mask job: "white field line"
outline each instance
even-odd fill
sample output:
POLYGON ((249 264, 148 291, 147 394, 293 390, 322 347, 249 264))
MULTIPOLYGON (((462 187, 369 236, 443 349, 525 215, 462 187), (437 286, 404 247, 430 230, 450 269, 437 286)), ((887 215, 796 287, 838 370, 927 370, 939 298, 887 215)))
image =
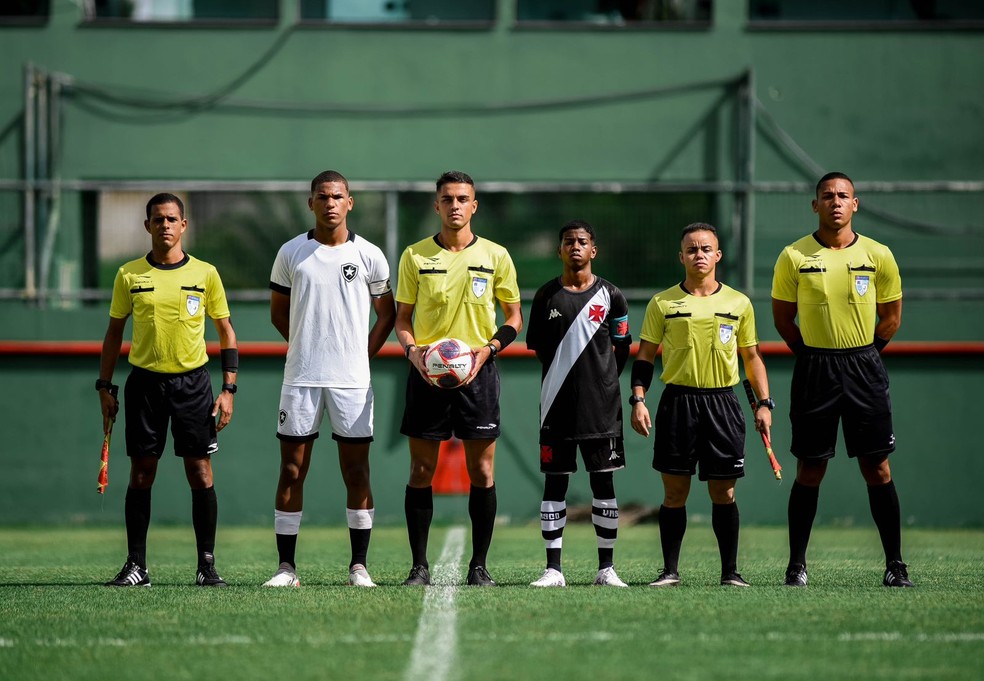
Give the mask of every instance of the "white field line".
POLYGON ((439 560, 432 573, 432 585, 426 589, 410 663, 404 675, 405 681, 448 681, 450 673, 454 666, 457 644, 457 614, 455 600, 462 556, 465 543, 465 531, 462 526, 449 528, 439 560))
MULTIPOLYGON (((726 635, 711 634, 683 635, 669 633, 656 636, 623 632, 586 631, 582 632, 558 632, 539 634, 519 634, 488 632, 466 634, 456 637, 460 640, 503 644, 526 643, 533 641, 587 643, 624 643, 636 640, 665 643, 682 642, 700 643, 745 642, 759 642, 858 643, 874 642, 908 644, 984 644, 984 631, 968 631, 918 633, 891 631, 843 632, 829 636, 801 634, 789 632, 768 632, 764 634, 726 635)), ((131 646, 158 646, 162 644, 180 647, 198 647, 240 645, 289 645, 298 643, 297 638, 273 639, 268 637, 228 636, 208 637, 192 636, 170 640, 158 638, 147 639, 101 638, 22 638, 0 637, 0 649, 21 647, 34 648, 71 648, 86 649, 119 648, 131 646)), ((349 645, 368 646, 412 642, 410 635, 308 635, 300 639, 301 644, 314 648, 349 645)))

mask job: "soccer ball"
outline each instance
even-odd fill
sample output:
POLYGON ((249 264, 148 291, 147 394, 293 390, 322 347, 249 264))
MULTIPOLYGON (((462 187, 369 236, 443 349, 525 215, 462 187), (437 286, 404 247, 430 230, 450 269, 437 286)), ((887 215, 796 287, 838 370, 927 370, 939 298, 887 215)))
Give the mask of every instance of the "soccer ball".
POLYGON ((468 377, 474 367, 474 356, 469 346, 463 341, 452 338, 444 338, 431 343, 424 357, 425 372, 428 379, 432 384, 440 388, 451 389, 458 388, 468 377))

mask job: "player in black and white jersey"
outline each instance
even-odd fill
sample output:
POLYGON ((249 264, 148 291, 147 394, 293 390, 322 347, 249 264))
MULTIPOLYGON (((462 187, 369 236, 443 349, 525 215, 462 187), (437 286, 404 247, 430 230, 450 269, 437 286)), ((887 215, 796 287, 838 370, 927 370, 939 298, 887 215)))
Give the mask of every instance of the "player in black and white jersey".
POLYGON ((347 215, 354 205, 346 178, 336 171, 324 171, 312 180, 308 205, 315 217, 315 227, 285 243, 278 252, 271 274, 271 323, 289 343, 280 400, 277 438, 281 441, 281 465, 275 505, 275 527, 280 567, 265 586, 297 586, 295 547, 302 515, 304 481, 309 468, 313 446, 326 411, 338 447, 340 467, 347 492, 347 516, 352 554, 349 569, 349 585, 375 586, 365 567, 374 510, 369 473, 369 450, 373 434, 373 393, 370 382, 369 359, 377 353, 394 326, 395 304, 390 285, 388 264, 381 250, 347 228, 347 215), (370 307, 377 317, 370 329, 370 307))
POLYGON ((541 287, 533 298, 526 340, 528 348, 534 350, 543 368, 540 404, 540 467, 546 478, 541 509, 541 530, 546 546, 547 566, 542 576, 530 585, 538 587, 566 587, 561 561, 562 537, 566 521, 566 494, 571 474, 576 471, 578 447, 588 472, 593 496, 592 517, 598 542, 599 567, 594 585, 627 587, 614 570, 613 555, 618 526, 618 508, 614 488, 613 472, 625 467, 619 376, 628 358, 631 341, 628 324, 628 305, 619 288, 592 273, 592 261, 597 255, 594 227, 583 220, 574 220, 561 227, 559 253, 564 273, 541 287))

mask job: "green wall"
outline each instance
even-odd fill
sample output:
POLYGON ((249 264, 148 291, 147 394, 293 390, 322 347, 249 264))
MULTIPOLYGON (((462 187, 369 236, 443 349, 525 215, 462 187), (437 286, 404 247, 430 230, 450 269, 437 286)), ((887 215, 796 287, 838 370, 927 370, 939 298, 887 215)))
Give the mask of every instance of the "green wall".
MULTIPOLYGON (((98 370, 98 357, 48 357, 0 355, 0 407, 5 415, 0 421, 0 520, 15 523, 44 522, 120 523, 128 470, 121 420, 117 427, 110 468, 110 485, 104 498, 94 493, 101 434, 99 407, 92 385, 98 370)), ((973 428, 978 409, 971 398, 984 376, 984 357, 912 357, 886 356, 892 382, 899 448, 892 460, 907 525, 984 525, 984 512, 976 500, 976 482, 984 472, 973 428)), ((242 365, 233 423, 222 433, 215 468, 223 523, 270 523, 279 459, 275 428, 283 359, 245 356, 242 365)), ((537 429, 539 366, 532 358, 507 357, 499 361, 503 377, 502 417, 504 433, 496 455, 500 514, 516 523, 536 519, 542 482, 538 470, 537 429)), ((379 523, 402 523, 402 496, 409 469, 406 441, 398 433, 407 363, 398 359, 375 359, 373 366, 377 435, 372 451, 373 480, 379 523)), ((782 523, 795 464, 788 452, 787 398, 792 362, 788 356, 767 356, 772 391, 779 403, 772 442, 787 477, 777 486, 755 433, 748 433, 747 476, 737 487, 744 521, 752 523, 782 523)), ((857 467, 841 453, 831 466, 823 491, 818 523, 868 523, 867 497, 857 467)), ((344 497, 334 445, 327 435, 318 441, 306 497, 306 514, 313 522, 342 523, 344 497)), ((0 305, 0 318, 20 328, 23 317, 46 322, 28 332, 26 338, 100 339, 107 319, 104 310, 13 314, 0 305)), ((659 506, 662 490, 657 474, 650 468, 651 444, 625 427, 629 470, 615 477, 620 502, 659 506)), ((189 497, 180 464, 168 453, 156 485, 154 515, 157 522, 188 522, 189 497)), ((240 340, 273 340, 264 306, 234 306, 234 320, 240 340)), ((467 517, 464 498, 439 499, 436 514, 444 520, 467 517)), ((701 485, 695 485, 690 504, 693 513, 706 516, 711 508, 701 485)), ((571 502, 590 502, 587 478, 582 472, 572 483, 571 502)), ((775 339, 766 317, 758 323, 763 339, 775 339)), ((641 322, 642 306, 634 305, 630 315, 637 330, 641 322)), ((931 338, 932 324, 908 338, 931 338)), ((115 379, 123 381, 129 368, 121 361, 115 379)), ((926 323, 932 315, 918 313, 910 315, 926 323)), ((628 394, 627 375, 623 377, 623 394, 628 394)))

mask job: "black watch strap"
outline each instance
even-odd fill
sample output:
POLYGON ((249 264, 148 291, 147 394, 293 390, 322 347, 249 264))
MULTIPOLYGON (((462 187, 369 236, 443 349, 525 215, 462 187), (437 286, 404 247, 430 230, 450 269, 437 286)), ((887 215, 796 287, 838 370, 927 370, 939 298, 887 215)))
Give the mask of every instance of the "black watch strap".
POLYGON ((776 405, 775 401, 770 397, 762 399, 757 402, 757 408, 766 407, 771 410, 775 409, 776 405))
POLYGON ((645 396, 638 396, 633 394, 629 397, 628 402, 630 406, 633 406, 640 403, 645 403, 645 396))
POLYGON ((236 384, 232 384, 224 383, 222 386, 221 390, 227 392, 231 394, 236 394, 238 388, 236 384))
POLYGON ((98 391, 105 389, 112 392, 112 389, 116 387, 110 380, 100 379, 95 380, 95 390, 98 391))

